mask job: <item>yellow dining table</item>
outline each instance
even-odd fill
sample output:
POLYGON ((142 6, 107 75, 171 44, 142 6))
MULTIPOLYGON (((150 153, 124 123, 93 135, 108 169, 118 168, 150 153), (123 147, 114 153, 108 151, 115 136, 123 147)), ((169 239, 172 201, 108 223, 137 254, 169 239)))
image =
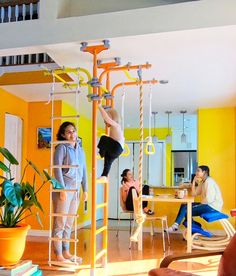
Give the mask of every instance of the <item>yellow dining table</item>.
MULTIPOLYGON (((159 202, 181 203, 186 203, 187 205, 187 238, 187 253, 191 253, 192 251, 192 241, 191 237, 192 233, 191 234, 192 224, 192 204, 194 201, 194 197, 190 196, 182 198, 182 199, 174 197, 174 195, 169 195, 161 194, 157 196, 142 196, 142 201, 159 202)), ((139 244, 138 246, 139 250, 141 248, 142 250, 142 244, 139 244)), ((140 239, 138 239, 138 243, 142 243, 142 238, 140 239)))

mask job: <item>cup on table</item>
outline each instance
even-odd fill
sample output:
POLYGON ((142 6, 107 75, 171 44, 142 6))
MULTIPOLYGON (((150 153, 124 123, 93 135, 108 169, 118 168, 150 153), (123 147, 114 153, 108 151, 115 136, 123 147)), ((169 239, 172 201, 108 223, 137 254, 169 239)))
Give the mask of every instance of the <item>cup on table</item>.
POLYGON ((178 190, 177 195, 178 198, 180 199, 184 198, 185 194, 184 190, 178 190))

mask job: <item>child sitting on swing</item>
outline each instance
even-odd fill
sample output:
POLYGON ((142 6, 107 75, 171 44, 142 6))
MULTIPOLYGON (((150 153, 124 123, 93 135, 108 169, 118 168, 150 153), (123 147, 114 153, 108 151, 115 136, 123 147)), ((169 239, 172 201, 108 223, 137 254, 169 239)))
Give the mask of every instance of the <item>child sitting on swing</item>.
POLYGON ((99 148, 99 153, 102 158, 104 157, 104 166, 103 171, 101 176, 98 180, 103 182, 107 181, 107 177, 111 168, 111 166, 114 160, 119 157, 122 152, 123 152, 124 146, 124 138, 123 131, 119 122, 119 117, 118 112, 114 109, 112 108, 106 111, 104 109, 101 105, 102 104, 98 104, 98 108, 104 120, 105 125, 109 128, 109 132, 107 137, 106 135, 101 136, 100 140, 97 147, 99 148))

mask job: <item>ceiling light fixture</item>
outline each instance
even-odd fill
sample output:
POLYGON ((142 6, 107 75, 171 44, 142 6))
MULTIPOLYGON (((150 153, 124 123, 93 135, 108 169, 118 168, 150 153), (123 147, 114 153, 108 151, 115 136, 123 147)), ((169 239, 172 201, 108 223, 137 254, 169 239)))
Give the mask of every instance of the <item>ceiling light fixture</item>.
POLYGON ((168 116, 168 132, 166 138, 166 143, 170 144, 172 141, 172 136, 170 134, 170 129, 169 120, 170 114, 173 112, 171 111, 167 111, 165 112, 168 116))
POLYGON ((181 143, 184 144, 187 142, 187 137, 184 131, 185 127, 184 119, 185 115, 186 112, 187 114, 187 111, 185 110, 180 111, 181 115, 182 113, 183 119, 183 131, 181 137, 181 143))

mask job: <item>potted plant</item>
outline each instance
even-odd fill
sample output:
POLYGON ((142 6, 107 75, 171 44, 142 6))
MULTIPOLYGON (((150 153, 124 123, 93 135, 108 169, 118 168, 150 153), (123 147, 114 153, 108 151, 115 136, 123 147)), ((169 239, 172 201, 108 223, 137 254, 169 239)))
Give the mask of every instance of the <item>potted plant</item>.
POLYGON ((7 266, 15 264, 19 261, 23 254, 25 246, 25 242, 27 233, 30 228, 31 227, 23 222, 25 218, 32 215, 36 215, 38 222, 42 225, 39 215, 39 211, 43 212, 43 209, 38 199, 38 194, 46 183, 51 183, 54 188, 61 188, 60 183, 55 179, 50 177, 46 171, 40 172, 32 162, 28 160, 23 172, 20 182, 15 182, 11 172, 11 165, 20 165, 13 155, 5 148, 0 147, 0 154, 9 161, 9 166, 6 165, 0 160, 0 168, 5 174, 4 176, 0 176, 2 178, 2 182, 0 185, 0 259, 0 266, 7 266), (30 166, 35 172, 32 183, 30 183, 25 179, 26 171, 30 166), (37 189, 36 184, 36 174, 39 175, 41 182, 37 189), (32 207, 36 208, 36 213, 33 212, 32 207))

